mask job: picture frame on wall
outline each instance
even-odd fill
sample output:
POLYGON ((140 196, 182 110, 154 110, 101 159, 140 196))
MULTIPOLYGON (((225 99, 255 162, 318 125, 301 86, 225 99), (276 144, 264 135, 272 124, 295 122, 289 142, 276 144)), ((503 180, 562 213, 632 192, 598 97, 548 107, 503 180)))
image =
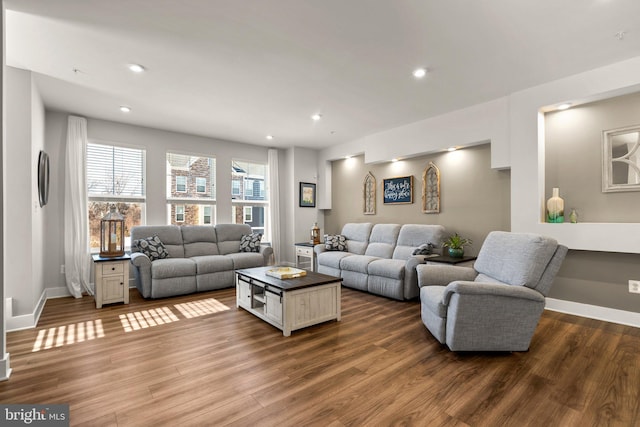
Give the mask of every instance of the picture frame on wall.
POLYGON ((316 207, 316 184, 312 183, 300 182, 299 187, 299 207, 316 207))
POLYGON ((409 204, 413 203, 413 175, 383 179, 383 204, 409 204))

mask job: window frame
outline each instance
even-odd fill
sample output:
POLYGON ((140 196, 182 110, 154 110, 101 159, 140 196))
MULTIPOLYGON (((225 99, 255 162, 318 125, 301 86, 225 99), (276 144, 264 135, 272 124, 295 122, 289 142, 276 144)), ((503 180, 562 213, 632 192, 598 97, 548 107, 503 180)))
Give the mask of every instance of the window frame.
POLYGON ((188 177, 186 176, 180 175, 176 175, 176 190, 175 188, 176 193, 187 193, 188 191, 188 177), (180 185, 178 181, 181 181, 184 180, 184 189, 180 191, 179 185, 180 185))
POLYGON ((175 222, 177 222, 181 223, 185 222, 185 205, 175 205, 175 222), (182 219, 178 219, 178 215, 182 215, 182 219), (178 212, 179 210, 180 208, 182 212, 180 213, 178 212))

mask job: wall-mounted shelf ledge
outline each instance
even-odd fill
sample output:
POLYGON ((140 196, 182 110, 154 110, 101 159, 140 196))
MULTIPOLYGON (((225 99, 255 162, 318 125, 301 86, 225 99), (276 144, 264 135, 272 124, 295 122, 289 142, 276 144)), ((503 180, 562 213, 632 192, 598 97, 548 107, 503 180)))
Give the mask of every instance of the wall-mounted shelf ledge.
MULTIPOLYGON (((535 232, 554 238, 571 249, 578 250, 584 250, 606 252, 629 253, 636 253, 640 254, 640 223, 588 223, 537 223, 535 232)), ((512 231, 519 231, 515 229, 512 231)))

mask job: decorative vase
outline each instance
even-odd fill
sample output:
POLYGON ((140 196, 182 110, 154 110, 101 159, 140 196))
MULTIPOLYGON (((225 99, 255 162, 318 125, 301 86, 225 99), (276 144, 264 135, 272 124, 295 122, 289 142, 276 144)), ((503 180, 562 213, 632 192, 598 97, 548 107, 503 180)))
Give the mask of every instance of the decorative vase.
POLYGON ((453 258, 462 258, 464 255, 464 248, 453 248, 449 247, 448 250, 449 256, 453 258))
POLYGON ((574 208, 572 208, 571 211, 569 218, 571 223, 575 223, 574 224, 578 222, 578 215, 574 208))
POLYGON ((564 201, 559 195, 559 188, 553 188, 553 193, 552 197, 548 199, 547 204, 547 222, 552 223, 564 223, 564 201))

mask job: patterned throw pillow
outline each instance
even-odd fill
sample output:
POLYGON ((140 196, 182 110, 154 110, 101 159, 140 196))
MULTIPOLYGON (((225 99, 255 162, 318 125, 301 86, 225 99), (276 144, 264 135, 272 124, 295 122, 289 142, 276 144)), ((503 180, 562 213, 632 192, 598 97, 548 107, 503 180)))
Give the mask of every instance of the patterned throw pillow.
POLYGON ((427 255, 431 254, 432 251, 434 247, 435 246, 431 243, 425 243, 427 244, 423 244, 418 247, 413 251, 412 255, 427 255))
POLYGON ((324 236, 325 240, 325 246, 326 250, 331 251, 346 251, 347 249, 346 237, 343 235, 329 235, 327 234, 324 236))
POLYGON ((133 241, 134 249, 148 256, 151 261, 162 259, 169 258, 169 254, 166 249, 166 248, 160 239, 156 234, 155 236, 137 240, 133 241))
POLYGON ((240 243, 240 252, 260 252, 260 242, 263 234, 257 233, 252 233, 249 235, 242 235, 240 243))

